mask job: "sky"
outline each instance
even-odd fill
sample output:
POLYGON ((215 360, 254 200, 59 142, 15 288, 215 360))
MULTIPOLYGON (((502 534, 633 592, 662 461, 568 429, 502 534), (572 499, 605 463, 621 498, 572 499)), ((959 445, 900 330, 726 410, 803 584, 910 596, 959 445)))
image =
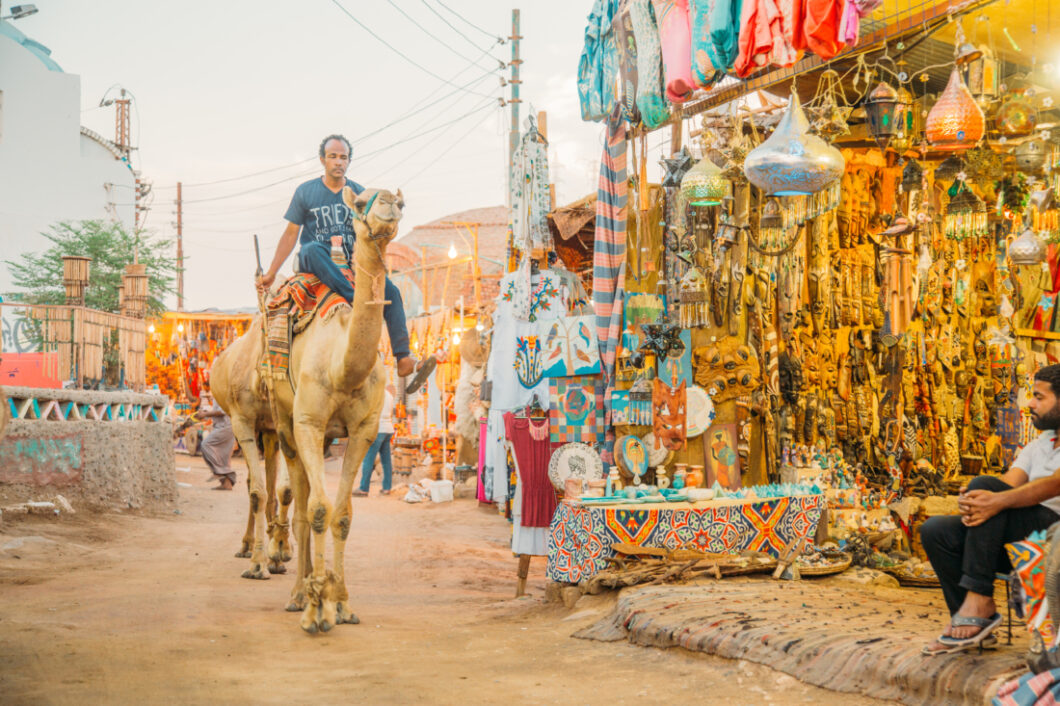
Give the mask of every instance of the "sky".
MULTIPOLYGON (((254 307, 252 233, 260 234, 263 264, 267 267, 284 226, 283 215, 297 184, 323 173, 315 154, 322 136, 342 132, 355 144, 349 177, 368 187, 402 189, 407 205, 398 239, 413 227, 462 210, 505 204, 509 110, 497 101, 511 94, 499 79, 508 76, 511 47, 495 40, 510 35, 512 6, 490 0, 208 0, 165 2, 154 0, 35 0, 40 13, 17 21, 17 28, 48 47, 64 71, 81 76, 82 125, 111 138, 114 134, 114 108, 98 106, 122 87, 132 94, 133 163, 154 186, 145 228, 168 238, 175 234, 175 183, 184 182, 185 309, 254 307)), ((560 205, 595 191, 604 127, 580 120, 576 75, 591 0, 536 0, 521 7, 521 119, 530 109, 547 111, 550 167, 560 205)), ((669 137, 659 134, 650 141, 659 148, 669 137)), ((290 273, 292 257, 281 271, 290 273)))

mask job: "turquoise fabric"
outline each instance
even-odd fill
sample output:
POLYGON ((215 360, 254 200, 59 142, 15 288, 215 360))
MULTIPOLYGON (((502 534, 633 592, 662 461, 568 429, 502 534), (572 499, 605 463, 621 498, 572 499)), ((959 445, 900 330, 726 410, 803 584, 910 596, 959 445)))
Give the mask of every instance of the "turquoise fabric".
POLYGON ((618 5, 618 0, 595 0, 588 19, 583 50, 579 62, 578 87, 582 118, 586 121, 605 121, 616 100, 614 89, 618 68, 618 58, 612 24, 618 5))
POLYGON ((732 68, 738 53, 738 44, 742 6, 742 0, 712 0, 712 5, 709 21, 711 39, 714 46, 714 52, 711 56, 712 62, 717 70, 727 72, 732 68))
POLYGON ((633 29, 637 48, 637 71, 639 80, 636 101, 643 122, 650 129, 656 128, 668 121, 670 117, 669 103, 665 97, 660 37, 654 10, 649 0, 628 0, 633 29))

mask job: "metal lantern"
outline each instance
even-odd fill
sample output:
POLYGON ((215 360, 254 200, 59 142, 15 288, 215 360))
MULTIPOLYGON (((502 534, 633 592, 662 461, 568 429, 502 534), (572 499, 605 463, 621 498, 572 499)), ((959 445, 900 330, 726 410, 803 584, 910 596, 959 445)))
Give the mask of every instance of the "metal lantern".
POLYGON ((881 81, 868 95, 864 102, 864 106, 868 120, 869 130, 880 149, 886 149, 901 127, 898 120, 898 116, 901 106, 900 96, 896 90, 886 83, 881 81))
POLYGON ((968 187, 963 181, 958 181, 949 189, 951 197, 947 206, 944 221, 944 233, 948 238, 959 241, 969 237, 978 237, 988 234, 988 224, 985 204, 968 187))
POLYGON ((957 174, 965 169, 965 163, 961 158, 955 155, 950 155, 944 159, 934 171, 934 178, 935 182, 943 182, 956 178, 957 174))
POLYGON ((984 107, 993 101, 999 94, 999 80, 998 63, 989 47, 982 44, 979 48, 981 52, 980 56, 970 61, 966 66, 967 78, 967 87, 980 106, 984 107))
POLYGON ((898 152, 903 153, 912 148, 916 138, 921 131, 922 121, 920 117, 920 110, 912 94, 905 87, 900 87, 897 91, 899 104, 895 119, 897 126, 897 132, 891 141, 890 146, 898 152))
POLYGON ((923 167, 914 159, 908 159, 905 164, 902 171, 902 178, 901 185, 904 192, 920 190, 922 186, 924 175, 923 167))
POLYGON ((809 124, 796 92, 793 88, 788 107, 773 133, 764 142, 749 153, 744 161, 744 172, 749 181, 768 195, 786 196, 793 195, 809 195, 821 191, 841 176, 845 166, 845 161, 840 151, 808 132, 809 124))
POLYGON ((932 148, 939 150, 960 150, 972 147, 982 138, 985 126, 985 119, 982 111, 966 87, 956 65, 951 72, 948 84, 927 116, 926 127, 926 137, 932 148))
POLYGON ((997 128, 1005 137, 1017 137, 1030 134, 1034 129, 1037 123, 1037 112, 1032 100, 1023 93, 1010 96, 999 108, 996 116, 997 128))
POLYGON ((721 169, 705 155, 698 163, 688 170, 681 181, 681 193, 689 204, 693 206, 717 206, 730 192, 730 183, 724 176, 721 169))
POLYGON ((1012 263, 1016 265, 1038 265, 1046 259, 1046 245, 1036 234, 1031 227, 1026 227, 1021 234, 1008 245, 1008 255, 1012 263))
POLYGON ((1012 153, 1018 166, 1021 171, 1032 173, 1036 173, 1040 171, 1044 165, 1048 150, 1045 141, 1040 138, 1036 138, 1026 141, 1016 147, 1012 153))

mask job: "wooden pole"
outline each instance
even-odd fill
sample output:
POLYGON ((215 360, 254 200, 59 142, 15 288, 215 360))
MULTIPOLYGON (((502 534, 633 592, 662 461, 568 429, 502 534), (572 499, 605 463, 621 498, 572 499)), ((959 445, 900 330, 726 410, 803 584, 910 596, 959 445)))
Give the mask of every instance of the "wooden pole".
POLYGON ((422 313, 427 313, 429 310, 429 293, 427 285, 426 247, 421 245, 421 286, 423 301, 422 313))
POLYGON ((176 206, 177 254, 177 311, 183 311, 184 307, 184 262, 182 242, 182 182, 177 181, 177 187, 176 206))

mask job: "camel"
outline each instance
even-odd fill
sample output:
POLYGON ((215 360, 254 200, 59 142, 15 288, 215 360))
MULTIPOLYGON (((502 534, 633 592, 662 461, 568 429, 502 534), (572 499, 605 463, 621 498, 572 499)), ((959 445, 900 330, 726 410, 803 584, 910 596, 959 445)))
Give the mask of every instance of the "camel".
POLYGON ((245 333, 218 355, 211 368, 211 390, 216 401, 231 419, 233 432, 248 467, 249 508, 247 525, 240 549, 234 556, 251 559, 251 567, 242 573, 243 578, 264 580, 287 571, 283 562, 291 560, 287 517, 292 498, 286 463, 280 456, 272 411, 259 364, 263 356, 264 337, 259 314, 245 333), (270 539, 267 555, 265 549, 266 522, 270 539))
POLYGON ((368 447, 375 438, 384 395, 385 373, 377 350, 383 326, 385 247, 396 235, 404 204, 401 192, 367 189, 357 196, 347 186, 342 197, 352 214, 356 238, 353 258, 355 291, 352 307, 344 307, 327 318, 316 318, 292 342, 289 365, 293 384, 276 384, 276 419, 281 448, 287 458, 294 497, 294 531, 297 544, 297 578, 286 610, 303 613, 299 624, 308 633, 326 632, 339 623, 359 623, 350 607, 344 572, 344 550, 350 527, 352 485, 368 447), (325 486, 323 449, 326 437, 349 437, 334 504, 328 499, 325 486), (332 571, 325 569, 326 532, 330 527, 333 543, 332 571))

